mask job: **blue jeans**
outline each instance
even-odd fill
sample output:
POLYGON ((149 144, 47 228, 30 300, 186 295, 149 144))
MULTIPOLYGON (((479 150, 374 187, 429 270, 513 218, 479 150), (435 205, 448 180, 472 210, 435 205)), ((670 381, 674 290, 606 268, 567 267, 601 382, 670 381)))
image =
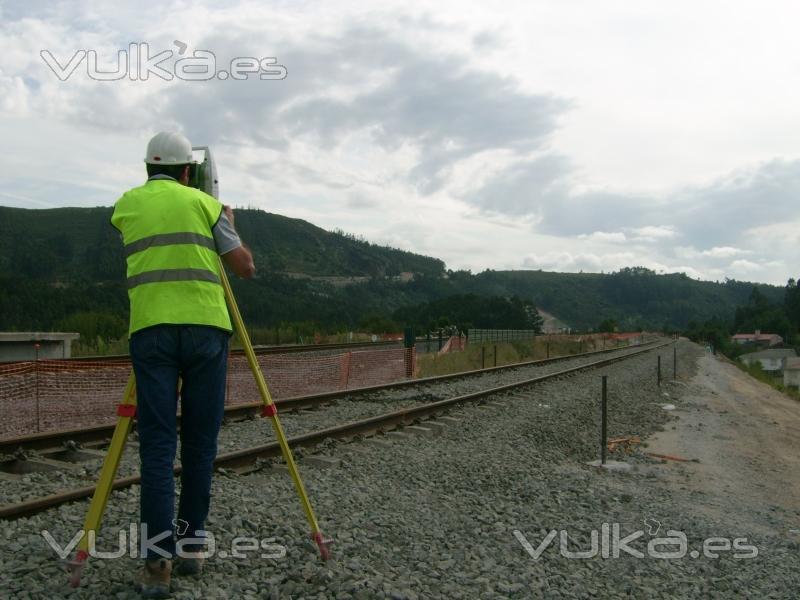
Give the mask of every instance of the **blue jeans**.
MULTIPOLYGON (((141 468, 140 520, 147 528, 146 536, 151 539, 162 536, 154 545, 169 555, 175 555, 174 529, 179 538, 199 537, 194 532, 203 530, 209 507, 213 463, 217 450, 217 436, 223 419, 228 349, 230 333, 213 327, 182 325, 159 325, 135 332, 130 339, 130 350, 136 381, 137 403, 137 427, 141 468), (174 525, 174 484, 173 467, 177 443, 177 398, 181 399, 181 490, 177 521, 174 525), (179 376, 183 382, 178 394, 179 376)), ((142 542, 143 558, 154 558, 159 555, 142 542)))

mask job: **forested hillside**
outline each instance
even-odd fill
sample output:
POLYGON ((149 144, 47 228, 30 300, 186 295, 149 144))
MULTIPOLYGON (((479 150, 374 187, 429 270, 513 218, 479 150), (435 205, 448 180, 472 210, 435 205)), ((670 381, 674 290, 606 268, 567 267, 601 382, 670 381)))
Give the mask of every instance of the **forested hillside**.
MULTIPOLYGON (((0 277, 19 276, 32 279, 57 280, 118 281, 124 277, 124 263, 119 234, 110 224, 112 207, 34 210, 0 207, 0 277)), ((273 272, 298 272, 310 275, 347 276, 359 275, 376 276, 392 276, 408 270, 438 277, 443 274, 445 266, 441 260, 370 243, 343 233, 329 232, 300 219, 294 219, 257 210, 244 209, 235 211, 237 228, 252 250, 261 268, 273 272)))
POLYGON ((731 317, 737 306, 747 303, 754 286, 771 302, 783 301, 783 288, 773 286, 728 280, 721 283, 694 280, 683 274, 659 274, 644 268, 630 267, 611 274, 581 273, 558 273, 538 271, 485 271, 475 276, 462 278, 466 290, 487 294, 516 295, 533 300, 535 304, 573 326, 581 328, 593 327, 607 319, 615 320, 623 329, 633 330, 645 325, 659 327, 666 326, 683 329, 693 320, 704 320, 713 316, 731 317))
MULTIPOLYGON (((694 280, 682 274, 658 274, 643 268, 630 268, 609 274, 489 270, 476 274, 465 271, 448 271, 441 260, 369 243, 341 233, 328 232, 305 221, 253 210, 236 210, 236 224, 244 240, 253 250, 259 270, 256 280, 232 282, 247 322, 254 328, 303 323, 305 328, 327 331, 398 327, 411 323, 421 329, 432 323, 475 324, 493 326, 524 326, 532 305, 542 308, 576 329, 590 329, 611 321, 622 330, 649 328, 685 328, 691 323, 716 318, 732 321, 737 308, 748 303, 754 288, 767 303, 783 303, 784 288, 734 281, 719 283, 694 280), (296 274, 366 278, 352 285, 332 285, 330 281, 297 278, 296 274), (397 277, 402 272, 414 272, 414 280, 405 283, 397 277)), ((127 299, 124 284, 124 262, 118 233, 108 224, 112 208, 29 210, 0 207, 0 330, 78 330, 85 336, 112 337, 123 334, 127 317, 127 299)))

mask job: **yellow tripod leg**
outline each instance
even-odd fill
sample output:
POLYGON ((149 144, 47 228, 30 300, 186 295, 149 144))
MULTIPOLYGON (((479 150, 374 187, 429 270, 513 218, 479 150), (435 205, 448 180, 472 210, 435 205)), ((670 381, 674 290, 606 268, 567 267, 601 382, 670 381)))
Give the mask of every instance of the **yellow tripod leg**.
POLYGON ((262 416, 269 416, 283 455, 309 524, 312 530, 312 538, 317 545, 323 560, 327 560, 330 556, 330 546, 332 540, 324 538, 319 526, 290 448, 278 417, 276 407, 272 399, 262 372, 257 361, 249 336, 245 327, 223 265, 220 259, 220 275, 229 309, 238 336, 243 346, 247 360, 252 371, 264 405, 262 416))
POLYGON ((135 378, 131 371, 125 391, 123 402, 118 408, 118 419, 101 471, 84 523, 83 534, 77 546, 74 560, 68 563, 70 574, 70 584, 74 587, 78 587, 83 569, 88 559, 89 541, 90 531, 94 537, 99 530, 101 523, 113 485, 128 435, 130 431, 136 407, 135 378))

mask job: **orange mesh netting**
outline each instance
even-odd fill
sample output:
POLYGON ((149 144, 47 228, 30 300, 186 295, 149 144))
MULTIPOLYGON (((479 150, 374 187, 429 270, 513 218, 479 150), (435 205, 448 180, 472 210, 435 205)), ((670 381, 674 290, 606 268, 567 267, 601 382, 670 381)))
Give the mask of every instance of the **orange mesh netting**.
POLYGON ((438 352, 439 355, 444 354, 449 352, 462 351, 466 348, 466 337, 462 336, 450 336, 442 347, 438 352))
MULTIPOLYGON (((41 360, 0 365, 0 440, 33 433, 111 424, 116 420, 116 406, 121 402, 131 367, 127 358, 100 361, 80 360, 41 360)), ((260 354, 257 358, 274 400, 278 399, 387 383, 403 379, 413 371, 414 349, 383 348, 348 351, 320 351, 278 354, 260 354)), ((244 356, 230 355, 226 385, 226 405, 259 402, 260 398, 253 376, 244 356)))

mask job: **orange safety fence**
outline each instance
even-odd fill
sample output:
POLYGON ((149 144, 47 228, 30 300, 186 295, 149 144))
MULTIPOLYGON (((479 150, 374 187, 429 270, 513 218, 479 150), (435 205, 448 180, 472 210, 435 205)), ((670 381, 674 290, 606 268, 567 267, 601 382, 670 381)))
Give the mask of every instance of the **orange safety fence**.
MULTIPOLYGON (((112 424, 116 419, 116 406, 121 402, 131 367, 129 358, 101 361, 47 360, 0 364, 0 440, 40 432, 112 424)), ((273 397, 277 399, 382 384, 405 379, 413 370, 415 352, 413 348, 389 348, 349 351, 313 351, 305 353, 263 354, 257 357, 273 397)), ((244 356, 229 356, 225 405, 259 402, 260 398, 252 373, 244 356)))
POLYGON ((463 351, 466 345, 466 336, 450 336, 447 340, 442 347, 438 352, 439 355, 446 353, 458 351, 463 351))

